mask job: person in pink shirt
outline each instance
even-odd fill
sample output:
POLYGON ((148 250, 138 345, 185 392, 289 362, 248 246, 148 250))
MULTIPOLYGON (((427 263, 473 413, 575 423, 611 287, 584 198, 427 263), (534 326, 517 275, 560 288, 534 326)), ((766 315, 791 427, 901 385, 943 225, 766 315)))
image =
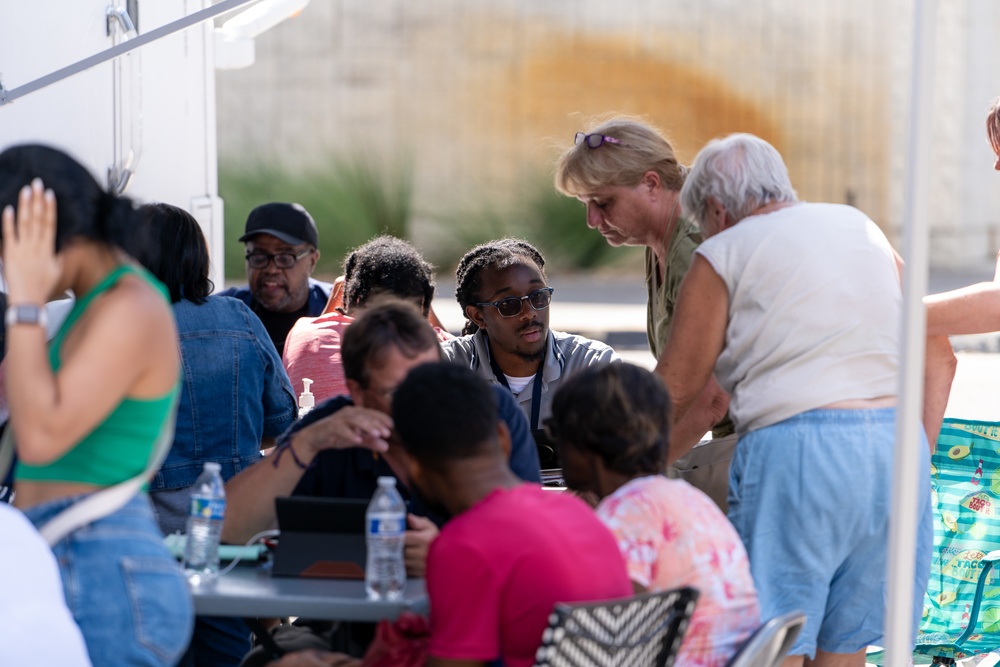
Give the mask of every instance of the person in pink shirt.
POLYGON ((499 658, 506 667, 531 667, 554 603, 616 599, 633 593, 614 538, 580 499, 520 481, 506 464, 510 443, 506 425, 497 419, 497 398, 489 386, 468 368, 445 362, 419 366, 411 371, 393 395, 393 422, 408 455, 411 480, 427 503, 449 518, 429 550, 426 583, 431 606, 428 667, 483 665, 499 658))
POLYGON ((595 493, 601 500, 595 513, 614 534, 636 592, 668 590, 685 586, 695 587, 701 593, 676 662, 687 667, 715 667, 724 665, 762 622, 746 551, 735 529, 708 496, 681 479, 668 479, 663 475, 669 446, 670 398, 660 377, 634 365, 622 364, 588 368, 574 375, 555 393, 552 416, 545 425, 558 445, 566 483, 571 489, 595 493))
MULTIPOLYGON (((282 359, 296 394, 304 390, 303 377, 313 381, 311 390, 316 404, 335 396, 348 394, 340 352, 343 331, 369 302, 383 295, 390 295, 415 303, 427 318, 435 290, 433 268, 410 243, 394 237, 382 234, 351 252, 344 262, 343 305, 314 318, 300 318, 288 334, 282 359)), ((434 327, 440 341, 454 337, 442 329, 434 327)))

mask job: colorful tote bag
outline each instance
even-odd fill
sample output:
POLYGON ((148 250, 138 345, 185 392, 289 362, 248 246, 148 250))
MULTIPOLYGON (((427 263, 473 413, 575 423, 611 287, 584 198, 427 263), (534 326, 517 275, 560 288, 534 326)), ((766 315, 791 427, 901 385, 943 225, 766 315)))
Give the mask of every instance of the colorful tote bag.
POLYGON ((934 511, 934 543, 930 578, 925 596, 914 663, 929 662, 932 656, 960 659, 976 654, 990 652, 1000 647, 1000 574, 993 562, 1000 558, 1000 423, 946 418, 931 460, 932 504, 934 511))

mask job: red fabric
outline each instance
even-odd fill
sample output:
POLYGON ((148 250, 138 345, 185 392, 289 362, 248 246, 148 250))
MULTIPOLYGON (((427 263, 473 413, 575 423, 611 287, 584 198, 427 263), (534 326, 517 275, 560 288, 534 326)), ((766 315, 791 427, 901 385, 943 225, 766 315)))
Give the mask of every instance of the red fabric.
POLYGON ((340 350, 343 331, 353 318, 335 312, 315 318, 300 318, 288 333, 282 359, 297 398, 303 390, 302 378, 313 379, 311 388, 316 405, 329 398, 348 394, 340 350))
MULTIPOLYGON (((341 340, 345 329, 353 321, 352 317, 335 312, 315 318, 300 318, 290 331, 286 339, 282 360, 297 398, 304 388, 302 378, 314 380, 311 389, 316 405, 335 396, 348 394, 341 356, 341 340)), ((442 342, 455 337, 442 329, 435 327, 438 340, 442 342)))
POLYGON ((475 506, 447 523, 429 550, 426 580, 431 609, 430 655, 444 659, 489 661, 501 656, 506 667, 531 667, 554 603, 601 600, 630 596, 633 592, 623 560, 612 535, 584 502, 567 494, 543 490, 535 484, 524 484, 512 489, 495 491, 475 506))
POLYGON ((409 612, 403 612, 395 622, 384 620, 380 621, 377 627, 375 637, 365 654, 362 663, 362 667, 424 667, 427 657, 427 642, 429 627, 426 619, 422 616, 409 612))

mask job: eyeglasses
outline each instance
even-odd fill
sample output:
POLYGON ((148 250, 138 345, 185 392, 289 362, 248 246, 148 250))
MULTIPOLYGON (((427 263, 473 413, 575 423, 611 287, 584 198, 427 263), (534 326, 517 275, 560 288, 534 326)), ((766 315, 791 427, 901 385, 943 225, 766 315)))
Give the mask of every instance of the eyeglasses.
POLYGON ((365 388, 375 396, 388 405, 392 404, 394 394, 398 387, 394 387, 389 389, 380 390, 370 387, 365 388))
POLYGON ((522 302, 526 300, 534 311, 543 310, 549 307, 554 289, 550 287, 536 289, 524 297, 510 297, 492 302, 482 302, 474 304, 479 307, 494 306, 502 317, 513 317, 518 315, 522 309, 522 302))
POLYGON ((629 145, 616 138, 602 134, 596 133, 589 134, 582 132, 576 132, 574 142, 576 146, 585 143, 590 149, 595 149, 606 143, 615 144, 624 147, 630 147, 629 145))
POLYGON ((308 254, 312 252, 313 248, 308 248, 299 254, 287 253, 272 254, 255 252, 246 254, 246 260, 250 267, 256 269, 263 269, 273 260, 276 267, 280 269, 288 269, 294 266, 296 262, 308 254))

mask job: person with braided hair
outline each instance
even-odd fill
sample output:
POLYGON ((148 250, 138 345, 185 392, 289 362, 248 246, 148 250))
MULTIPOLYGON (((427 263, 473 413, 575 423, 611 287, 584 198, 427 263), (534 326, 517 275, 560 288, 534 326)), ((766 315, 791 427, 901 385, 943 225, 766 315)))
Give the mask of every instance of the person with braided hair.
POLYGON ((576 370, 590 366, 621 362, 620 358, 610 346, 581 336, 549 330, 549 309, 554 289, 548 286, 544 272, 545 260, 537 249, 523 239, 505 238, 475 247, 462 258, 456 272, 456 297, 467 319, 462 337, 442 343, 446 359, 465 365, 489 382, 509 389, 529 419, 530 428, 538 434, 542 423, 551 413, 552 396, 562 380, 576 370))

